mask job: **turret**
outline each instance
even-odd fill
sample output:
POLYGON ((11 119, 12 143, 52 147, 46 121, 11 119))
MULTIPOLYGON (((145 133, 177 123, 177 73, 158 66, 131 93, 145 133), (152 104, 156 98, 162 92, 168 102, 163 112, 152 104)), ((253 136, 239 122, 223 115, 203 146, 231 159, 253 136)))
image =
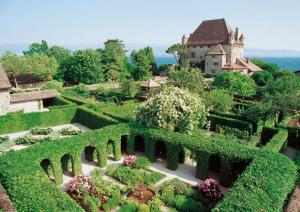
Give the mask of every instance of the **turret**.
POLYGON ((187 38, 185 34, 184 34, 182 38, 182 43, 184 46, 187 42, 187 38))
POLYGON ((239 39, 242 44, 246 43, 245 42, 245 38, 244 34, 241 34, 240 38, 239 39))
POLYGON ((235 40, 238 41, 239 37, 239 28, 236 28, 235 31, 235 40))
POLYGON ((228 44, 233 45, 234 43, 234 36, 235 36, 233 31, 232 30, 229 34, 228 39, 228 44))

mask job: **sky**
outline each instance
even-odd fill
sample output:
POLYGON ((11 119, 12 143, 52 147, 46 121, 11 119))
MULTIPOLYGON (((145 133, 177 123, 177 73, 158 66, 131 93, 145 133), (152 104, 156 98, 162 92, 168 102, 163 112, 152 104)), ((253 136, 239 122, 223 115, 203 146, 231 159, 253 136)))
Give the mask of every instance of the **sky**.
POLYGON ((238 27, 246 37, 246 47, 258 49, 279 49, 300 50, 300 0, 218 0, 214 1, 209 0, 86 0, 0 0, 0 44, 11 44, 30 43, 45 40, 52 44, 94 44, 103 43, 106 39, 117 38, 128 44, 165 45, 180 42, 182 35, 192 33, 203 20, 225 18, 233 28, 238 27))

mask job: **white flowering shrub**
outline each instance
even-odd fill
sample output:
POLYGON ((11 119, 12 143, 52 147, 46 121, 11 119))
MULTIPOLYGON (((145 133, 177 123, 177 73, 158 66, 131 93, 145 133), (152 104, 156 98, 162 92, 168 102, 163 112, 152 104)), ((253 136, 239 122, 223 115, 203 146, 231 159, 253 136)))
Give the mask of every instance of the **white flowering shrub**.
POLYGON ((193 131, 196 127, 203 127, 206 121, 206 117, 207 113, 203 101, 197 94, 193 94, 185 90, 176 87, 170 86, 171 87, 166 87, 159 93, 155 96, 151 98, 146 102, 141 105, 138 111, 137 116, 137 121, 141 124, 147 127, 154 128, 163 128, 172 130, 172 131, 189 133, 193 131))

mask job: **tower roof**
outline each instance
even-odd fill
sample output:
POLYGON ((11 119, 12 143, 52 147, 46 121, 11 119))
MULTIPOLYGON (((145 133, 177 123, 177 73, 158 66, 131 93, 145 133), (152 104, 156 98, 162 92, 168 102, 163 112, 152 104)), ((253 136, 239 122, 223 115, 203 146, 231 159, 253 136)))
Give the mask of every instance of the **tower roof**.
POLYGON ((11 88, 12 87, 8 78, 6 74, 2 65, 0 63, 0 90, 7 90, 11 88))
POLYGON ((227 43, 229 34, 234 31, 233 30, 230 26, 225 20, 226 19, 216 19, 214 20, 207 20, 202 22, 196 30, 192 33, 187 42, 188 45, 208 45, 219 44, 223 44, 227 43))

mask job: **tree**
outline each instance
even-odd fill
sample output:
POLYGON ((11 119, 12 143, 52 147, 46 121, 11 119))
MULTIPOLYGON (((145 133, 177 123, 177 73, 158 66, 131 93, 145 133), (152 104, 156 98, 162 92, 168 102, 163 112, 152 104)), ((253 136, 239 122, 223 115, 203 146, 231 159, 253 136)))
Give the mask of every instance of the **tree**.
POLYGON ((23 54, 26 55, 31 55, 35 53, 40 54, 47 54, 49 48, 47 42, 44 40, 42 40, 41 43, 33 43, 29 46, 29 50, 27 51, 23 51, 23 54))
POLYGON ((96 50, 88 49, 86 50, 79 50, 74 52, 73 55, 62 64, 61 69, 64 74, 64 78, 67 83, 74 84, 82 83, 87 84, 100 83, 98 82, 104 81, 104 77, 101 60, 101 54, 96 50))
POLYGON ((152 62, 153 61, 149 60, 149 56, 147 51, 145 48, 138 51, 133 50, 131 54, 132 68, 132 74, 131 72, 132 77, 136 80, 146 80, 152 77, 152 62))
POLYGON ((181 70, 173 70, 169 72, 169 75, 168 84, 184 89, 186 89, 193 93, 199 93, 197 94, 203 93, 204 87, 203 77, 200 71, 201 70, 193 69, 188 70, 190 71, 183 69, 181 70))
POLYGON ((256 91, 256 85, 253 79, 252 79, 246 75, 242 74, 238 72, 220 72, 216 77, 212 84, 215 88, 225 89, 229 91, 231 94, 243 97, 249 97, 255 95, 256 91))
POLYGON ((145 51, 151 67, 152 75, 159 75, 158 68, 157 63, 156 65, 156 61, 153 51, 154 50, 150 47, 148 46, 144 48, 144 52, 145 51))
POLYGON ((127 58, 126 53, 125 46, 121 40, 115 39, 117 40, 107 40, 104 44, 104 49, 98 49, 102 56, 101 60, 103 68, 103 72, 106 74, 108 71, 113 70, 119 72, 120 74, 127 71, 126 70, 127 58))
POLYGON ((27 70, 26 71, 27 66, 24 57, 17 56, 17 55, 11 52, 5 52, 2 57, 1 60, 1 62, 5 70, 5 72, 9 75, 7 76, 12 76, 14 79, 15 86, 18 87, 16 76, 26 72, 27 70))
POLYGON ((49 56, 42 54, 34 53, 30 55, 25 57, 30 67, 29 69, 32 74, 39 79, 42 80, 46 81, 47 80, 52 80, 53 75, 56 73, 58 66, 56 59, 52 57, 47 57, 49 56))
POLYGON ((193 94, 185 90, 171 86, 169 87, 165 87, 155 96, 149 99, 148 101, 141 105, 137 114, 137 121, 141 124, 147 127, 154 128, 163 128, 178 132, 191 133, 195 128, 199 127, 203 127, 206 121, 206 117, 207 113, 202 99, 197 94, 193 94))
POLYGON ((231 95, 229 91, 222 89, 215 89, 209 92, 206 92, 204 96, 205 104, 209 111, 214 111, 218 112, 223 113, 227 112, 231 110, 233 105, 233 96, 231 95))
POLYGON ((268 82, 273 80, 273 76, 270 72, 266 71, 257 71, 259 72, 255 72, 252 77, 255 82, 258 86, 265 86, 268 82))
POLYGON ((131 80, 128 80, 124 82, 121 85, 121 87, 123 96, 133 98, 137 93, 139 89, 135 83, 131 80))
POLYGON ((278 71, 279 71, 279 67, 275 64, 270 63, 255 59, 256 60, 252 60, 252 62, 258 66, 263 70, 268 72, 272 74, 278 71))
POLYGON ((67 49, 66 48, 55 45, 53 46, 52 47, 48 49, 47 54, 50 57, 54 57, 57 61, 59 65, 60 65, 71 56, 71 50, 67 49))
POLYGON ((174 44, 167 49, 166 52, 168 54, 172 54, 174 57, 176 61, 177 65, 178 65, 182 66, 183 64, 183 59, 184 59, 183 57, 186 51, 186 45, 185 45, 178 43, 176 44, 174 44))
POLYGON ((265 93, 274 94, 278 93, 285 94, 290 94, 297 95, 300 90, 300 79, 294 74, 289 72, 289 74, 286 73, 274 80, 269 81, 262 91, 265 93))

